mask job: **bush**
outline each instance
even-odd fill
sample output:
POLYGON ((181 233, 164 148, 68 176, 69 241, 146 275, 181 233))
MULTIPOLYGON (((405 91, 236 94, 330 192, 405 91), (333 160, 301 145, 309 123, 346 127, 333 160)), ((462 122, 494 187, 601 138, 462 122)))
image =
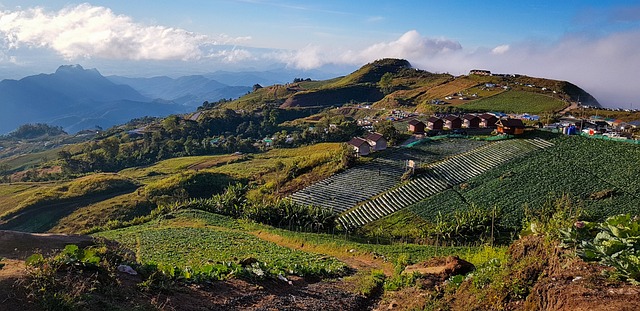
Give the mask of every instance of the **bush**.
POLYGON ((176 175, 151 183, 145 187, 145 191, 148 198, 153 201, 158 201, 164 199, 176 201, 183 200, 187 198, 204 198, 223 191, 233 180, 228 175, 209 172, 189 172, 176 175))
POLYGON ((109 292, 118 289, 117 282, 115 277, 116 265, 122 263, 128 255, 118 251, 109 250, 105 247, 93 247, 82 249, 75 245, 67 245, 61 253, 52 257, 45 257, 40 254, 35 254, 26 259, 26 265, 27 277, 23 284, 29 299, 40 303, 45 310, 75 310, 80 302, 89 300, 92 294, 98 292, 109 292))

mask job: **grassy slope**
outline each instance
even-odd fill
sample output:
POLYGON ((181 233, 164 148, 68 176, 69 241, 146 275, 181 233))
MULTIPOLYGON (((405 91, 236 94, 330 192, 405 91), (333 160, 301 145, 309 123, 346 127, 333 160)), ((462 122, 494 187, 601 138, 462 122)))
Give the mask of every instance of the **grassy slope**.
POLYGON ((240 159, 241 155, 216 155, 212 156, 198 156, 174 158, 158 162, 150 166, 129 168, 120 171, 119 174, 132 178, 142 183, 146 184, 186 170, 195 169, 204 169, 218 166, 236 161, 240 159))
POLYGON ((23 202, 35 195, 44 193, 55 184, 51 183, 35 183, 29 182, 27 183, 0 184, 0 216, 12 210, 13 210, 23 202))
POLYGON ((19 187, 5 189, 8 197, 9 206, 3 205, 3 212, 0 219, 0 228, 32 232, 41 232, 49 230, 60 220, 79 208, 126 193, 132 192, 138 185, 132 180, 115 174, 94 174, 78 178, 72 181, 54 184, 44 187, 23 188, 19 187))
POLYGON ((494 96, 463 104, 458 107, 472 111, 499 111, 511 113, 526 113, 539 114, 562 110, 562 109, 569 105, 564 102, 550 96, 527 92, 514 90, 498 94, 494 96))
POLYGON ((30 167, 34 167, 45 162, 57 159, 58 157, 57 153, 61 150, 61 148, 58 148, 49 150, 35 153, 29 153, 21 155, 11 157, 3 159, 0 159, 0 165, 7 165, 9 170, 12 171, 24 170, 30 167))
POLYGON ((115 193, 111 195, 98 197, 99 185, 94 190, 89 189, 81 190, 79 186, 90 183, 101 176, 119 176, 118 178, 141 184, 145 186, 161 184, 181 174, 185 176, 198 172, 223 174, 235 179, 251 181, 262 187, 252 190, 251 196, 259 197, 267 193, 274 194, 277 187, 279 191, 291 191, 333 174, 338 167, 333 161, 333 157, 340 149, 340 143, 326 143, 304 147, 288 149, 274 149, 264 153, 249 155, 220 155, 177 158, 161 161, 151 166, 126 169, 115 175, 104 174, 92 175, 68 182, 32 183, 0 184, 0 215, 36 207, 43 208, 44 203, 53 206, 64 206, 64 213, 33 221, 52 223, 47 225, 48 230, 54 232, 77 233, 95 226, 103 225, 110 220, 128 220, 148 212, 154 206, 147 198, 144 190, 134 191, 135 187, 128 187, 127 193, 115 193), (281 172, 274 171, 274 167, 279 161, 286 166, 296 165, 303 170, 291 180, 281 172))

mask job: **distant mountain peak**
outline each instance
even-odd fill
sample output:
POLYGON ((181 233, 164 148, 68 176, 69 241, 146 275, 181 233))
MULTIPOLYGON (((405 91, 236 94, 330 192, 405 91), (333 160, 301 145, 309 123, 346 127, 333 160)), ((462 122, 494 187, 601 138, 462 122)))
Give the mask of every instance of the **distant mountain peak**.
POLYGON ((74 64, 72 65, 61 65, 56 71, 56 73, 74 71, 82 71, 86 70, 80 65, 78 64, 74 64))
POLYGON ((101 75, 98 71, 98 70, 94 68, 92 69, 86 69, 81 66, 82 65, 76 64, 72 64, 74 65, 62 65, 56 70, 55 74, 86 74, 88 73, 96 75, 101 75))

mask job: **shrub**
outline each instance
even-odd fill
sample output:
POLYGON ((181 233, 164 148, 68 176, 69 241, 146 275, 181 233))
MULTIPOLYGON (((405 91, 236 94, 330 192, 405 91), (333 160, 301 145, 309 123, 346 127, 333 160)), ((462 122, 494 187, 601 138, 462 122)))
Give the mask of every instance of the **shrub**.
POLYGON ((109 250, 105 247, 93 247, 82 249, 75 245, 67 245, 64 250, 57 255, 50 257, 45 257, 40 254, 35 254, 27 258, 26 263, 27 278, 22 284, 26 290, 28 298, 41 304, 44 309, 51 310, 71 310, 76 308, 81 301, 86 301, 93 292, 106 292, 118 289, 115 274, 117 264, 124 262, 127 255, 118 251, 109 250))

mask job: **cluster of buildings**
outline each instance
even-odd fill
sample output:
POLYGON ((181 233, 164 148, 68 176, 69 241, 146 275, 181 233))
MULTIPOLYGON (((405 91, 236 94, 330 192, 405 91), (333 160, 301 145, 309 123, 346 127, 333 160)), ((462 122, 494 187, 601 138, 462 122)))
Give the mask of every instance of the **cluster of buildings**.
POLYGON ((408 131, 415 134, 422 134, 429 130, 453 130, 465 128, 469 129, 482 128, 496 128, 498 133, 517 135, 524 133, 525 125, 521 119, 509 118, 500 118, 493 114, 486 113, 484 114, 467 114, 462 116, 452 115, 447 115, 443 117, 432 116, 424 122, 413 118, 408 124, 408 131))
POLYGON ((381 151, 387 149, 387 141, 384 136, 378 133, 373 132, 369 134, 363 138, 359 137, 355 137, 350 140, 348 144, 353 147, 354 151, 360 156, 365 156, 373 152, 381 151))
POLYGON ((600 117, 594 116, 587 118, 578 118, 570 116, 560 118, 558 122, 545 125, 544 128, 548 130, 557 130, 568 135, 583 133, 587 135, 599 135, 622 138, 631 138, 636 131, 640 128, 640 120, 628 122, 615 119, 605 119, 600 117))

